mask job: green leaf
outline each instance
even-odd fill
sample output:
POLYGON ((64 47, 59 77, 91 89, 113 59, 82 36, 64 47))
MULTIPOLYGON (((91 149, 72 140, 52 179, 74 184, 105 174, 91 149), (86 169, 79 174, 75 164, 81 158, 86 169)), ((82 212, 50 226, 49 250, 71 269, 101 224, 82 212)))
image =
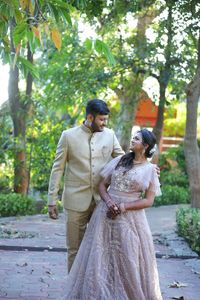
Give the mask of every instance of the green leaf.
POLYGON ((26 34, 28 27, 27 23, 23 22, 18 24, 17 24, 13 32, 13 40, 15 45, 18 45, 21 41, 26 35, 26 34))
POLYGON ((116 63, 115 59, 108 46, 102 41, 98 39, 97 39, 94 46, 96 51, 101 54, 103 53, 111 66, 114 66, 116 63))
POLYGON ((101 41, 97 39, 94 44, 94 47, 97 52, 101 54, 102 52, 102 41, 101 41))
POLYGON ((20 56, 19 56, 17 60, 17 64, 18 64, 20 69, 22 69, 22 72, 23 70, 25 76, 30 72, 32 76, 38 78, 39 80, 39 74, 36 68, 31 62, 20 56))
POLYGON ((23 19, 23 14, 18 10, 20 9, 16 9, 15 12, 15 16, 17 23, 20 23, 23 19))
POLYGON ((55 7, 63 9, 69 9, 69 4, 62 0, 55 0, 57 1, 53 0, 49 0, 48 2, 54 5, 55 5, 55 7))
POLYGON ((89 51, 90 50, 92 49, 93 45, 93 43, 91 39, 87 38, 84 43, 85 48, 89 51))
POLYGON ((35 49, 39 42, 38 43, 38 38, 36 41, 34 34, 31 30, 28 30, 27 33, 27 37, 30 47, 32 54, 35 50, 35 49))
POLYGON ((53 4, 48 3, 48 6, 51 12, 51 13, 54 17, 57 23, 59 23, 60 18, 59 15, 58 11, 56 7, 57 6, 51 5, 53 4))
POLYGON ((72 26, 72 22, 70 14, 64 9, 62 10, 60 10, 60 12, 65 20, 66 20, 69 25, 72 26))

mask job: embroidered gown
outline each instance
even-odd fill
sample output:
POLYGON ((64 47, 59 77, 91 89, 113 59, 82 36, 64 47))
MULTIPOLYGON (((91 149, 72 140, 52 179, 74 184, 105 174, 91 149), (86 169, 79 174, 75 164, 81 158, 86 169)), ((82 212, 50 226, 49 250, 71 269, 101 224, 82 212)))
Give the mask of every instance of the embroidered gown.
MULTIPOLYGON (((128 211, 117 216, 114 220, 110 219, 106 216, 107 206, 102 199, 98 204, 91 218, 75 260, 67 279, 66 286, 63 299, 70 300, 162 300, 160 289, 152 235, 146 218, 144 209, 128 211)), ((148 162, 136 165, 124 175, 122 171, 126 170, 122 166, 116 170, 114 169, 121 157, 117 157, 107 164, 101 172, 101 176, 110 180, 110 187, 108 192, 110 196, 116 203, 133 201, 141 197, 141 193, 148 189, 160 194, 159 182, 154 165, 148 162)))

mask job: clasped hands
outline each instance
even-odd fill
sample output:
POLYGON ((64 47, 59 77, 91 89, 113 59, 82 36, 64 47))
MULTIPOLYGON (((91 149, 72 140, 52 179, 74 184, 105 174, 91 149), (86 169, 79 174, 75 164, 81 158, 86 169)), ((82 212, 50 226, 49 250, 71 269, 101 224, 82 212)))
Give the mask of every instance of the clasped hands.
POLYGON ((107 200, 106 203, 106 204, 108 208, 107 214, 106 214, 108 218, 113 219, 115 219, 117 215, 121 214, 121 210, 119 205, 115 203, 111 200, 107 200))

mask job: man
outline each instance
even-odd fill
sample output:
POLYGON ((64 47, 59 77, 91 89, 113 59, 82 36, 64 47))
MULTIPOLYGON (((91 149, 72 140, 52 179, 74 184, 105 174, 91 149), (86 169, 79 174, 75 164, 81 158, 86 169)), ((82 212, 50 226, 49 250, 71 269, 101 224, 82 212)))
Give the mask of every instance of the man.
POLYGON ((58 218, 58 214, 56 206, 57 196, 60 180, 65 169, 64 189, 62 199, 66 215, 66 236, 68 256, 68 271, 70 270, 81 242, 88 222, 95 207, 95 203, 100 199, 98 192, 98 186, 100 178, 99 174, 102 168, 114 157, 124 154, 114 133, 111 129, 105 128, 108 120, 109 110, 105 102, 98 99, 94 99, 89 101, 86 107, 86 119, 82 125, 63 131, 57 147, 56 155, 52 169, 49 184, 48 200, 49 208, 49 216, 54 219, 58 218))

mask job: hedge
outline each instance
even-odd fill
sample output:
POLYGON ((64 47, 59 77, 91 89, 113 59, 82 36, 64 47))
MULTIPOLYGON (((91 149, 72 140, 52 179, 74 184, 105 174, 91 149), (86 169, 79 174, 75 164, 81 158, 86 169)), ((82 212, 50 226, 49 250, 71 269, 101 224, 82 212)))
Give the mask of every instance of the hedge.
POLYGON ((200 209, 190 208, 181 208, 177 210, 176 215, 176 219, 178 231, 178 234, 186 239, 186 240, 189 244, 192 250, 196 251, 200 256, 200 209))

